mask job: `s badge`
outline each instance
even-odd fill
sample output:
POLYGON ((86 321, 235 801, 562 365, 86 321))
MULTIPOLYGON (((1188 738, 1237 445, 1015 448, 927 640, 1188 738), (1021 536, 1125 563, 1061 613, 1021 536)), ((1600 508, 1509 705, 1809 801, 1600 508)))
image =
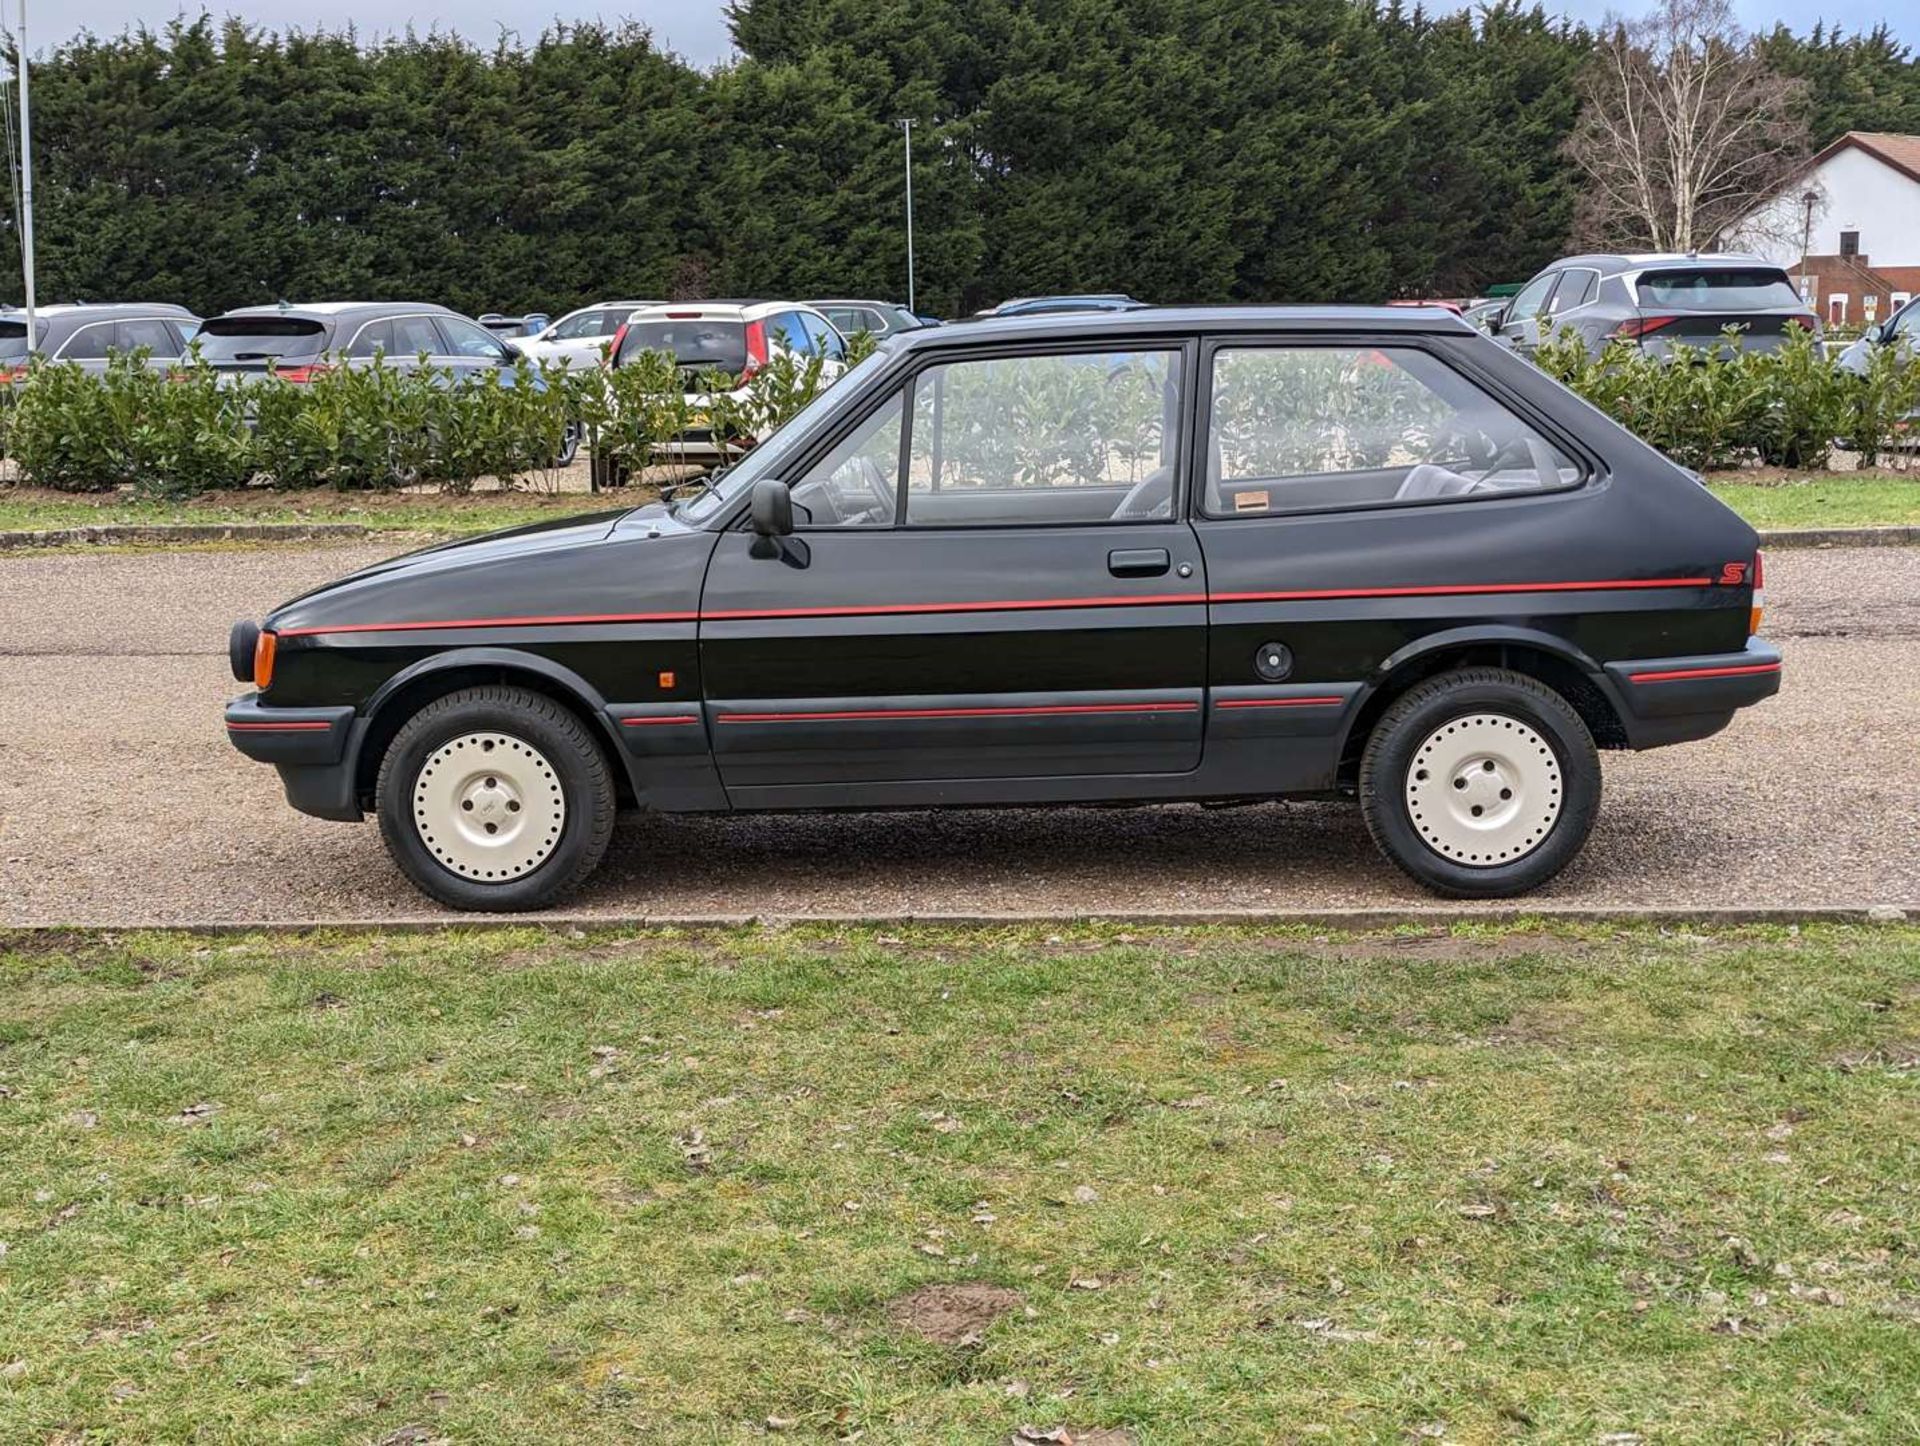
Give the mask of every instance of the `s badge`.
POLYGON ((1724 564, 1718 580, 1719 585, 1733 587, 1737 587, 1745 584, 1748 562, 1729 562, 1724 564))

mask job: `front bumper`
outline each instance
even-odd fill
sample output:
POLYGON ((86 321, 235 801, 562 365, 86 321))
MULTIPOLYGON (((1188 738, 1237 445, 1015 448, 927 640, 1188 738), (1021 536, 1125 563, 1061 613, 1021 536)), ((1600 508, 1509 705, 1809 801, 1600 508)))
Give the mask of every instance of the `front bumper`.
POLYGON ((228 740, 245 756, 277 767, 289 805, 312 816, 341 821, 359 821, 362 816, 354 786, 354 762, 358 743, 356 712, 351 706, 296 708, 262 706, 256 693, 234 699, 224 711, 228 740))
POLYGON ((1633 748, 1646 748, 1704 737, 1722 729, 1739 708, 1749 706, 1779 692, 1782 662, 1778 649, 1752 638, 1740 653, 1670 657, 1609 662, 1603 666, 1633 748))

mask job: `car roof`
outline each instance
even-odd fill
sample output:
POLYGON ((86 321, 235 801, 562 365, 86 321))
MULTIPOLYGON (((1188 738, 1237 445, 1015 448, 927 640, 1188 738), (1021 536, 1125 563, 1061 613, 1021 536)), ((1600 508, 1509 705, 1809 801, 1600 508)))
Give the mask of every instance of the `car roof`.
MULTIPOLYGON (((100 303, 74 302, 39 305, 35 310, 37 318, 111 316, 131 313, 141 315, 157 315, 192 318, 194 314, 180 304, 153 302, 114 302, 100 303)), ((26 309, 9 304, 0 307, 0 316, 24 318, 26 309)))
POLYGON ((1715 252, 1684 253, 1668 252, 1642 253, 1597 253, 1577 255, 1558 259, 1542 270, 1553 270, 1575 266, 1595 267, 1612 272, 1642 269, 1658 266, 1717 265, 1732 265, 1766 267, 1780 269, 1776 263, 1751 253, 1715 252))
POLYGON ((1453 311, 1435 306, 1401 306, 1241 304, 1214 306, 1147 306, 1121 311, 1090 311, 976 316, 942 326, 899 333, 889 341, 898 347, 915 349, 969 346, 995 339, 1026 341, 1099 339, 1108 335, 1257 333, 1281 331, 1481 334, 1453 311))
POLYGON ((417 302, 381 302, 333 301, 301 304, 282 303, 237 308, 221 314, 220 318, 282 316, 289 316, 301 319, 329 319, 427 313, 459 316, 452 309, 435 303, 417 302))
POLYGON ((901 303, 869 298, 841 297, 811 300, 800 304, 816 307, 833 306, 861 306, 905 311, 905 306, 901 303))

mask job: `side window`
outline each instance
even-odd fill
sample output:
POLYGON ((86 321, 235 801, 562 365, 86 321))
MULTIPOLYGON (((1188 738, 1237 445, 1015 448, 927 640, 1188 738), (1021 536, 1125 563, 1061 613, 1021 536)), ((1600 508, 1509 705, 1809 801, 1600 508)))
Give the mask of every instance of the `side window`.
POLYGON ((430 317, 422 316, 393 317, 390 324, 392 331, 392 346, 388 354, 397 359, 413 359, 423 352, 431 355, 444 354, 444 345, 430 317))
POLYGON ((857 427, 791 488, 798 527, 891 526, 895 521, 904 399, 898 393, 857 427))
POLYGON ((846 354, 844 342, 838 332, 819 316, 809 313, 798 313, 799 317, 811 338, 813 349, 826 358, 834 360, 843 360, 846 354))
POLYGON ((610 334, 613 328, 607 325, 609 313, 604 310, 593 310, 580 313, 564 320, 554 328, 554 339, 569 340, 583 339, 610 334))
POLYGON ((1551 273, 1534 279, 1516 295, 1507 312, 1509 322, 1520 322, 1532 320, 1541 314, 1549 292, 1558 279, 1559 273, 1551 273))
POLYGON ((118 349, 129 352, 144 348, 154 357, 166 357, 179 355, 180 347, 172 328, 161 318, 143 318, 119 322, 115 344, 118 349))
POLYGON ((907 525, 952 526, 1141 521, 1171 516, 1179 421, 1181 353, 1163 350, 1028 356, 949 363, 920 373, 914 386, 907 505, 907 525))
POLYGON ((61 360, 104 360, 112 349, 116 328, 113 322, 87 324, 76 331, 58 353, 61 360))
POLYGON ((1415 348, 1301 347, 1222 348, 1214 358, 1204 511, 1215 517, 1254 516, 1435 501, 1575 485, 1582 477, 1581 468, 1498 402, 1430 354, 1415 348))
POLYGON ((798 312, 786 311, 767 317, 766 326, 769 337, 802 357, 813 355, 813 342, 798 312))
POLYGON ((348 355, 353 358, 372 359, 376 354, 395 355, 392 322, 382 320, 363 325, 350 345, 348 355))
POLYGON ((1575 268, 1564 272, 1547 305, 1547 316, 1554 317, 1592 301, 1597 290, 1598 274, 1585 268, 1575 268))
POLYGON ((462 318, 442 316, 433 319, 445 341, 445 346, 435 349, 447 354, 476 359, 499 360, 504 355, 500 341, 484 328, 462 318))

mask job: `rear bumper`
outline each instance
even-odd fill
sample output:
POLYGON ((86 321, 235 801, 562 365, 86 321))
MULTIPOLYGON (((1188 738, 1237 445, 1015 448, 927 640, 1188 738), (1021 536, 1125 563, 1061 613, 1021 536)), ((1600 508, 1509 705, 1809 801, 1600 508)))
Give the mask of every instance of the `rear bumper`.
POLYGON ((1741 653, 1620 661, 1603 665, 1632 747, 1645 748, 1705 737, 1723 728, 1739 708, 1749 706, 1779 692, 1782 664, 1778 650, 1754 638, 1741 653))
POLYGON ((277 767, 289 805, 310 815, 337 821, 360 821, 362 814, 354 789, 354 762, 357 751, 357 721, 353 707, 295 708, 264 707, 253 693, 231 701, 224 714, 228 740, 245 756, 277 767))

